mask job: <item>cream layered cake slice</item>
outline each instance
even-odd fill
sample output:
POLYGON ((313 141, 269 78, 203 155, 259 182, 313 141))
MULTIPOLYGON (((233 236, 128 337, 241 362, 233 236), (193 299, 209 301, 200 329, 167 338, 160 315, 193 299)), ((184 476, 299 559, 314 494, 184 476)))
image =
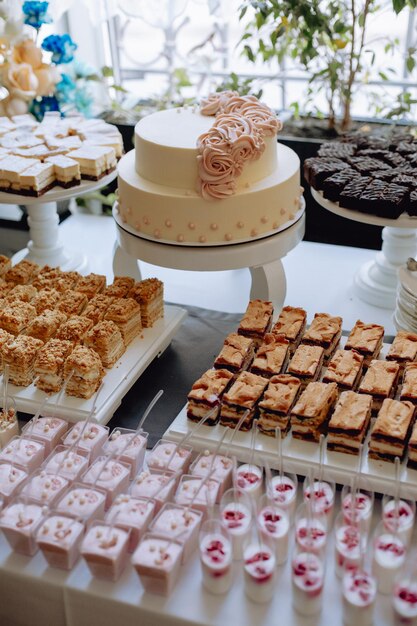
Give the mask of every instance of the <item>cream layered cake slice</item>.
POLYGON ((19 335, 2 347, 3 364, 9 366, 9 379, 11 383, 20 386, 28 386, 33 382, 34 374, 34 366, 37 354, 44 344, 41 340, 31 337, 23 335, 19 335))
POLYGON ((259 411, 259 416, 258 427, 260 431, 275 438, 275 429, 279 427, 284 438, 289 431, 291 426, 290 419, 290 414, 298 396, 301 386, 300 380, 296 377, 286 374, 282 374, 271 377, 263 397, 258 405, 259 411))
POLYGON ((11 269, 11 259, 5 255, 1 254, 0 255, 0 276, 3 277, 6 272, 10 269, 11 269))
POLYGON ((68 188, 79 185, 81 181, 81 177, 80 164, 76 160, 64 155, 56 155, 52 156, 48 156, 45 160, 45 162, 51 164, 54 169, 54 175, 58 185, 64 188, 68 188))
POLYGON ((112 284, 106 287, 103 293, 106 296, 117 298, 123 298, 128 297, 129 292, 131 291, 134 286, 135 282, 133 278, 126 276, 115 276, 112 284))
POLYGON ((316 313, 310 326, 304 334, 301 340, 303 344, 321 346, 324 350, 324 360, 326 361, 330 359, 339 344, 342 332, 342 318, 337 316, 332 316, 326 313, 316 313))
POLYGON ((36 316, 36 309, 28 303, 26 303, 19 301, 12 303, 7 303, 3 301, 3 307, 0 308, 0 328, 14 335, 17 335, 23 331, 36 316))
POLYGON ((256 352, 250 370, 253 373, 267 378, 279 374, 285 370, 288 361, 289 353, 289 343, 287 339, 281 335, 276 335, 272 333, 268 333, 259 347, 256 352))
POLYGON ((104 367, 111 368, 120 358, 126 350, 122 335, 117 325, 111 321, 104 320, 92 327, 86 334, 84 338, 84 344, 95 351, 99 356, 104 367))
POLYGON ((395 396, 399 374, 399 365, 392 361, 372 360, 366 373, 359 386, 358 391, 360 393, 370 394, 373 398, 372 409, 374 413, 378 412, 382 405, 383 401, 387 398, 392 398, 395 396))
POLYGON ((30 159, 12 155, 1 158, 0 163, 0 191, 19 194, 22 193, 21 188, 21 175, 30 167, 38 164, 37 159, 30 159))
POLYGON ((104 290, 106 286, 106 276, 93 273, 81 277, 77 283, 76 290, 86 295, 89 300, 104 290))
POLYGON ((92 133, 85 133, 84 145, 89 146, 107 146, 113 148, 115 154, 117 160, 123 155, 124 149, 123 144, 123 140, 120 134, 114 134, 106 133, 102 135, 98 133, 92 133))
POLYGON ((93 322, 89 318, 75 315, 60 326, 56 334, 56 338, 62 340, 71 341, 74 345, 82 343, 86 337, 87 333, 93 326, 93 322))
POLYGON ((257 403, 261 398, 269 380, 246 371, 245 371, 240 373, 230 388, 223 395, 220 412, 220 423, 224 426, 235 428, 243 414, 247 411, 249 411, 248 415, 241 425, 240 429, 244 431, 250 430, 254 417, 257 403))
POLYGON ((417 406, 417 363, 412 363, 408 363, 405 367, 403 379, 403 383, 401 389, 400 396, 400 400, 406 400, 411 402, 417 406))
POLYGON ((122 336, 125 346, 129 345, 133 339, 139 335, 142 330, 141 311, 140 305, 132 298, 116 298, 110 305, 104 317, 104 319, 115 324, 118 328, 122 336))
POLYGON ((110 306, 114 300, 114 298, 107 295, 102 294, 98 294, 90 300, 85 308, 82 313, 83 316, 87 317, 93 321, 94 325, 102 321, 110 306))
POLYGON ((370 395, 356 393, 350 390, 346 390, 341 393, 328 425, 328 432, 327 445, 328 449, 354 455, 359 454, 360 447, 364 442, 367 433, 371 418, 372 398, 370 395))
POLYGON ((326 432, 330 414, 338 398, 338 389, 336 383, 313 382, 309 383, 297 401, 291 412, 291 417, 292 435, 296 438, 305 440, 318 442, 322 433, 326 432))
POLYGON ((55 309, 55 308, 62 297, 62 294, 57 290, 53 288, 48 287, 42 289, 36 293, 35 297, 31 301, 32 306, 34 306, 36 310, 38 315, 39 315, 47 309, 51 310, 55 309))
POLYGON ((355 391, 359 383, 362 374, 364 357, 354 350, 348 350, 338 349, 334 354, 328 364, 322 379, 323 382, 335 382, 338 386, 340 390, 351 390, 355 391))
POLYGON ((238 329, 238 334, 254 339, 258 345, 262 342, 264 335, 270 330, 272 323, 273 307, 272 302, 257 299, 250 301, 244 315, 241 320, 238 329))
POLYGON ((410 438, 408 444, 408 457, 407 466, 417 470, 417 422, 415 422, 412 430, 410 438))
POLYGON ((306 325, 307 314, 304 308, 287 306, 282 309, 276 322, 272 328, 272 333, 283 335, 289 342, 290 354, 293 354, 299 343, 304 332, 306 325))
POLYGON ((323 363, 324 357, 324 349, 320 346, 316 346, 301 344, 295 351, 287 369, 287 373, 297 377, 301 380, 302 389, 311 382, 316 381, 319 377, 323 363))
POLYGON ((61 325, 65 323, 67 319, 66 315, 59 311, 51 310, 47 309, 33 319, 24 330, 24 334, 41 340, 45 343, 49 341, 54 336, 61 325))
POLYGON ((254 341, 237 333, 230 333, 224 341, 224 344, 220 352, 214 362, 214 368, 222 369, 226 369, 235 374, 247 368, 253 359, 255 346, 254 341))
POLYGON ((72 352, 67 358, 64 365, 64 379, 70 378, 66 388, 67 395, 89 399, 99 387, 104 376, 104 370, 99 356, 95 351, 85 346, 77 345, 72 352))
POLYGON ((404 456, 414 419, 415 407, 411 402, 405 401, 404 402, 387 398, 383 402, 372 429, 369 444, 369 449, 368 453, 370 458, 390 461, 394 462, 397 455, 401 460, 404 456))
POLYGON ((86 306, 88 302, 88 298, 85 294, 77 291, 70 290, 66 292, 62 298, 58 303, 56 307, 57 309, 69 317, 72 316, 77 316, 81 315, 86 306))
POLYGON ((371 361, 377 358, 382 347, 384 335, 384 327, 377 324, 367 324, 358 319, 349 335, 344 347, 347 351, 353 349, 355 350, 364 356, 364 367, 368 367, 371 361))
POLYGON ((55 178, 53 165, 49 163, 38 162, 28 168, 22 173, 20 175, 20 189, 19 194, 37 197, 42 195, 55 186, 56 179, 55 178))
POLYGON ((8 332, 0 328, 0 373, 3 372, 3 365, 2 348, 5 344, 15 338, 14 337, 14 336, 8 332))
POLYGON ((417 360, 417 334, 411 333, 407 331, 399 331, 395 337, 386 356, 386 360, 398 362, 400 366, 400 374, 402 374, 406 365, 417 360))
MULTIPOLYGON (((28 303, 32 301, 37 294, 37 289, 33 285, 29 284, 27 285, 17 285, 13 287, 5 297, 4 299, 6 303, 11 303, 20 301, 28 303)), ((6 283, 7 285, 11 283, 6 283)))
POLYGON ((71 151, 71 159, 77 161, 80 167, 81 177, 88 180, 98 180, 115 169, 116 165, 116 157, 113 148, 106 146, 82 146, 81 148, 71 151))
POLYGON ((209 426, 214 425, 218 422, 221 398, 233 378, 233 374, 229 371, 225 369, 209 369, 199 379, 195 381, 187 397, 188 401, 187 406, 187 417, 191 420, 197 422, 209 413, 213 411, 211 417, 204 422, 209 426), (216 411, 213 410, 217 407, 216 411))
POLYGON ((33 281, 33 280, 38 273, 40 269, 39 265, 31 261, 27 260, 23 260, 18 263, 9 269, 3 276, 6 281, 16 284, 24 285, 33 281))
POLYGON ((141 306, 141 311, 142 327, 147 328, 152 327, 157 320, 164 317, 164 302, 163 304, 164 289, 163 282, 156 278, 149 278, 135 283, 135 284, 127 296, 133 298, 141 306))
POLYGON ((36 356, 34 367, 34 371, 36 379, 36 387, 48 393, 56 393, 61 390, 64 380, 64 367, 65 361, 73 349, 73 343, 69 341, 54 339, 50 339, 45 345, 41 347, 36 356))

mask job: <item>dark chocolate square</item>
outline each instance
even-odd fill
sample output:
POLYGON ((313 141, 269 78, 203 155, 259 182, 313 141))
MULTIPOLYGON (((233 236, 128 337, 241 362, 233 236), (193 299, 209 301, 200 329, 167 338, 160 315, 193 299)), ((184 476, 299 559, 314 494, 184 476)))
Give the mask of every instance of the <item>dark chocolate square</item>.
POLYGON ((321 144, 318 152, 318 156, 325 157, 331 157, 336 158, 345 159, 349 156, 353 156, 356 151, 356 144, 344 143, 335 141, 333 142, 328 142, 321 144))
POLYGON ((340 171, 325 179, 323 183, 323 193, 324 197, 332 201, 338 201, 341 192, 347 184, 355 178, 358 178, 360 175, 357 171, 350 168, 345 169, 340 171))
POLYGON ((348 167, 348 163, 336 158, 335 159, 324 157, 311 157, 313 158, 306 159, 304 163, 304 175, 308 183, 314 188, 319 190, 322 189, 322 184, 325 179, 334 173, 348 167))
POLYGON ((347 208, 355 210, 359 210, 359 200, 363 192, 372 180, 370 177, 357 177, 345 186, 340 195, 339 201, 339 205, 344 208, 347 208))
POLYGON ((355 157, 348 157, 347 161, 351 166, 362 174, 367 175, 374 171, 380 171, 386 169, 390 169, 389 165, 377 159, 369 157, 353 156, 355 157))

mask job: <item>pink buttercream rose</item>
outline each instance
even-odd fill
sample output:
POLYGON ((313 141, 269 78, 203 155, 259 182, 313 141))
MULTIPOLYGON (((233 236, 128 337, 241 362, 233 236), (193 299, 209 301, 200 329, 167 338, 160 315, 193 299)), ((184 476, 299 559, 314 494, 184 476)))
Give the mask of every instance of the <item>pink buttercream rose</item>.
POLYGON ((199 190, 201 195, 205 200, 209 200, 222 199, 232 195, 236 192, 236 184, 234 180, 229 181, 217 183, 213 183, 201 181, 200 188, 199 190))
POLYGON ((264 105, 253 106, 251 103, 247 103, 241 108, 240 113, 250 120, 255 126, 258 129, 266 136, 274 136, 283 126, 271 109, 264 105))
POLYGON ((229 138, 224 130, 220 128, 212 127, 205 133, 199 136, 197 140, 197 147, 199 151, 202 151, 205 147, 210 146, 226 151, 230 150, 231 143, 229 138))
POLYGON ((199 178, 204 182, 219 183, 226 183, 234 180, 235 177, 239 168, 230 154, 209 146, 202 150, 202 152, 197 158, 199 178))
POLYGON ((25 39, 14 46, 12 52, 12 57, 14 62, 18 64, 24 63, 28 63, 34 69, 41 67, 42 63, 42 50, 36 46, 33 40, 29 39, 25 39))
POLYGON ((28 63, 23 63, 19 64, 14 64, 6 65, 4 78, 5 86, 11 91, 17 92, 20 97, 33 98, 36 94, 39 83, 38 79, 34 73, 33 68, 28 63))
POLYGON ((222 113, 238 113, 242 107, 248 103, 259 104, 259 100, 254 95, 242 96, 237 95, 227 99, 222 105, 222 113))
POLYGON ((265 146, 264 142, 260 142, 256 136, 252 135, 240 135, 231 146, 230 153, 234 161, 240 164, 241 169, 245 163, 259 158, 262 153, 265 146))
POLYGON ((221 130, 228 139, 232 142, 242 135, 248 135, 252 134, 254 128, 252 122, 239 114, 221 114, 216 117, 213 127, 221 130))
POLYGON ((230 98, 235 96, 238 92, 230 91, 224 91, 222 92, 215 92, 210 94, 205 98, 202 99, 200 105, 200 114, 208 116, 213 116, 217 114, 221 108, 230 98))

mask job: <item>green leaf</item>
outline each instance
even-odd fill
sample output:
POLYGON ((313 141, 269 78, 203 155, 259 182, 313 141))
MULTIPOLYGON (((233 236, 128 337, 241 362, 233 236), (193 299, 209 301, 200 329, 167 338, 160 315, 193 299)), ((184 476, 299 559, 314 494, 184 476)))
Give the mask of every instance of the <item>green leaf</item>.
POLYGON ((113 77, 114 73, 112 68, 108 66, 103 66, 101 69, 101 70, 103 77, 113 77))
POLYGON ((406 62, 406 66, 409 73, 411 73, 414 69, 416 64, 416 60, 411 56, 407 58, 406 62))
POLYGON ((265 21, 265 17, 263 13, 262 12, 258 12, 256 16, 256 26, 258 30, 264 25, 265 21))
POLYGON ((379 72, 378 73, 380 77, 383 81, 387 81, 388 79, 388 75, 381 71, 379 72))
POLYGON ((115 91, 123 93, 128 93, 128 90, 123 87, 120 85, 112 85, 112 87, 115 91))
POLYGON ((244 6, 241 10, 239 16, 239 20, 241 20, 245 15, 247 11, 248 7, 246 6, 244 6))
POLYGON ((255 60, 255 56, 253 51, 251 47, 247 45, 245 45, 244 48, 246 55, 251 62, 254 62, 255 60))
POLYGON ((407 3, 406 0, 393 0, 393 8, 396 14, 400 13, 405 7, 407 3))

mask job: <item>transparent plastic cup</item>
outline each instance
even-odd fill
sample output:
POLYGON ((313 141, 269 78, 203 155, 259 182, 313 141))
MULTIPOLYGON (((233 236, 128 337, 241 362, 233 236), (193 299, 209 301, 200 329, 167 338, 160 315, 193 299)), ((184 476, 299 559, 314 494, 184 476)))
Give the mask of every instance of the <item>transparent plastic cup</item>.
POLYGON ((314 514, 326 515, 329 527, 331 524, 333 515, 335 500, 335 485, 334 481, 316 480, 315 478, 311 486, 309 477, 306 477, 303 486, 303 497, 304 501, 309 501, 313 496, 312 503, 314 514))
POLYGON ((270 601, 275 593, 276 583, 276 566, 275 547, 272 541, 264 537, 260 540, 256 537, 249 537, 245 544, 243 558, 244 587, 245 593, 251 601, 258 603, 265 603, 270 601))
POLYGON ((343 510, 337 515, 334 526, 335 572, 338 577, 342 577, 346 570, 353 570, 358 569, 362 561, 366 546, 367 529, 365 523, 351 524, 347 519, 343 510))
POLYGON ((106 495, 105 491, 101 489, 80 483, 73 483, 55 504, 56 511, 65 514, 81 519, 85 524, 88 529, 94 520, 99 520, 104 518, 106 495))
POLYGON ((101 453, 103 446, 108 439, 109 427, 93 422, 86 425, 86 422, 78 422, 65 434, 62 440, 62 444, 66 446, 71 446, 77 440, 79 441, 76 445, 78 449, 88 452, 90 463, 93 463, 101 453), (82 435, 81 434, 84 428, 84 431, 82 435))
POLYGON ((203 477, 212 472, 211 477, 219 482, 219 489, 217 497, 217 503, 219 503, 224 492, 232 486, 233 460, 229 457, 220 454, 216 454, 215 457, 208 450, 200 454, 190 466, 190 474, 197 476, 203 477))
POLYGON ((42 552, 50 567, 62 569, 69 571, 74 567, 80 556, 80 550, 85 528, 82 521, 69 515, 52 511, 44 520, 37 531, 36 539, 38 546, 42 552))
POLYGON ((407 545, 410 543, 413 531, 416 512, 416 505, 415 501, 403 498, 399 499, 397 505, 394 497, 390 496, 384 495, 382 501, 382 519, 386 528, 392 532, 397 532, 407 545))
POLYGON ((226 491, 221 498, 220 507, 220 518, 222 526, 227 529, 231 536, 233 552, 233 559, 238 560, 242 559, 244 546, 251 533, 253 510, 252 502, 249 496, 245 493, 233 488, 226 491))
POLYGON ((378 523, 373 535, 373 551, 372 570, 377 582, 378 591, 383 594, 389 594, 393 591, 395 579, 402 567, 405 561, 407 550, 406 544, 399 534, 388 530, 383 520, 378 523))
POLYGON ((369 570, 362 568, 356 569, 352 569, 345 571, 342 582, 343 614, 343 619, 344 623, 350 626, 368 626, 374 623, 374 612, 377 590, 377 586, 375 578, 369 570))
POLYGON ((58 445, 68 429, 68 423, 66 420, 56 417, 42 417, 44 416, 38 418, 35 422, 33 417, 22 429, 22 434, 29 437, 29 438, 43 443, 45 447, 45 459, 49 456, 54 448, 58 445))
POLYGON ((360 523, 363 530, 369 533, 371 527, 374 498, 374 493, 370 491, 361 488, 356 490, 355 501, 355 505, 353 507, 351 487, 347 485, 342 487, 341 498, 341 507, 346 523, 355 525, 360 523))
POLYGON ((130 477, 132 480, 143 467, 148 438, 148 433, 141 431, 137 435, 135 430, 123 428, 114 428, 108 439, 104 444, 102 451, 104 455, 111 455, 120 456, 120 460, 124 463, 130 465, 131 469, 130 477))
POLYGON ((281 509, 287 510, 291 518, 294 514, 296 508, 297 496, 298 480, 296 474, 286 473, 282 473, 284 475, 276 474, 272 477, 271 481, 267 483, 267 493, 281 509))
POLYGON ((323 598, 323 593, 325 573, 325 560, 323 556, 303 549, 296 545, 292 556, 291 569, 292 588, 293 598, 293 606, 296 611, 302 615, 309 616, 317 615, 321 611, 323 598))
POLYGON ((155 503, 152 499, 138 498, 128 494, 120 494, 115 500, 106 514, 105 521, 111 522, 115 519, 115 524, 120 527, 130 531, 129 552, 133 552, 136 548, 141 538, 147 530, 155 511, 155 503))
POLYGON ((20 467, 29 473, 34 471, 41 466, 44 459, 44 445, 41 443, 22 436, 20 437, 16 436, 10 440, 0 453, 0 462, 8 462, 20 467))
POLYGON ((295 517, 295 540, 300 549, 320 555, 324 555, 328 540, 328 517, 324 514, 315 514, 310 516, 309 509, 310 503, 303 502, 298 506, 295 517))
POLYGON ((141 541, 132 556, 132 564, 137 573, 146 592, 152 593, 165 596, 169 596, 172 592, 176 583, 180 576, 182 544, 178 541, 154 535, 147 533, 141 541))
POLYGON ((156 443, 154 447, 150 452, 147 458, 147 466, 152 469, 163 470, 168 469, 176 472, 187 473, 191 462, 192 448, 189 446, 183 446, 179 449, 177 444, 171 441, 161 439, 156 443))
POLYGON ((63 476, 55 475, 49 473, 42 469, 39 469, 31 475, 22 488, 20 492, 20 495, 30 500, 47 506, 52 507, 63 494, 70 484, 69 480, 63 476))
POLYGON ((98 578, 113 581, 117 581, 127 565, 128 559, 129 532, 110 523, 95 520, 84 537, 81 547, 81 553, 92 575, 98 578))
POLYGON ((32 556, 37 552, 38 548, 36 541, 36 534, 39 526, 43 520, 48 509, 37 503, 26 502, 23 498, 16 497, 0 512, 0 528, 9 544, 15 552, 28 556, 32 556))
POLYGON ((202 511, 170 503, 166 503, 151 523, 148 530, 153 534, 171 538, 179 537, 178 541, 183 544, 182 559, 184 565, 191 557, 198 545, 198 537, 203 517, 202 511))
POLYGON ((221 524, 220 520, 214 519, 209 519, 204 522, 199 533, 199 547, 203 586, 210 592, 214 594, 224 594, 230 589, 233 580, 232 561, 233 553, 231 536, 227 529, 221 524))
POLYGON ((289 538, 290 520, 288 512, 278 507, 273 500, 270 499, 266 493, 259 500, 257 508, 256 522, 262 538, 271 542, 274 548, 277 565, 281 565, 286 562, 288 556, 289 538))
POLYGON ((245 463, 246 464, 239 465, 235 470, 233 483, 235 488, 245 493, 255 501, 262 495, 263 487, 263 469, 257 465, 245 463))

